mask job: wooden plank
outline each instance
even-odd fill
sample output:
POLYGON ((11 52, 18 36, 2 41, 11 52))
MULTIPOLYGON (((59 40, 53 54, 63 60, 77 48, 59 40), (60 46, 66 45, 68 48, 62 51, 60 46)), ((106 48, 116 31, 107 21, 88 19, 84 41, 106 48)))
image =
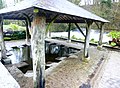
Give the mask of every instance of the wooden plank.
POLYGON ((40 16, 36 13, 35 12, 35 16, 33 20, 33 30, 32 30, 33 32, 31 36, 31 46, 32 50, 33 64, 33 75, 34 73, 33 78, 34 84, 34 88, 45 88, 45 48, 44 44, 45 45, 44 41, 45 37, 45 28, 46 20, 45 16, 40 16))

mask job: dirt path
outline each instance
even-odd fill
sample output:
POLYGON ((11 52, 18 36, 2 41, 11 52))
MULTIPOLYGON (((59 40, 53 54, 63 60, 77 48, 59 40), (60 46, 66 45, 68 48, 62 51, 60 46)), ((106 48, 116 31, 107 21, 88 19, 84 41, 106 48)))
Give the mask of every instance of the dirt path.
POLYGON ((99 84, 98 88, 120 88, 120 53, 118 52, 112 51, 110 54, 110 58, 107 63, 104 69, 104 71, 100 81, 99 84))

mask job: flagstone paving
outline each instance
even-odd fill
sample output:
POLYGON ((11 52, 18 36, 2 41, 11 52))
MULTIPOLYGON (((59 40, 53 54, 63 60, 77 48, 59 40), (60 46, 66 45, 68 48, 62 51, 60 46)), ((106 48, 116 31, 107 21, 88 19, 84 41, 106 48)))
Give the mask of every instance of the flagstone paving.
POLYGON ((110 57, 104 69, 104 71, 100 81, 99 84, 98 88, 120 88, 120 53, 118 52, 113 51, 110 53, 110 57))

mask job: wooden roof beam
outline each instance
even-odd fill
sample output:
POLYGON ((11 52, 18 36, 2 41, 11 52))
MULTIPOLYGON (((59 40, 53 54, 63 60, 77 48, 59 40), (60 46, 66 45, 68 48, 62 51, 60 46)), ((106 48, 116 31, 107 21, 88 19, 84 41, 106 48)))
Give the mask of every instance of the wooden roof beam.
POLYGON ((75 23, 76 27, 77 27, 84 37, 87 37, 85 35, 77 23, 75 23))

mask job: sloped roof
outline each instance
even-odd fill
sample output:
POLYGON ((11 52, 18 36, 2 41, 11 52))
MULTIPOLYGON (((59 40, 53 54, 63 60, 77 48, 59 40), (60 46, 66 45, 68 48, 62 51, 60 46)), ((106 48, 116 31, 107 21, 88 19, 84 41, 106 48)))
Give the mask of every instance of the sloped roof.
POLYGON ((78 23, 85 22, 85 20, 90 20, 102 22, 110 22, 106 20, 86 10, 82 8, 77 6, 70 2, 66 0, 25 0, 19 3, 14 6, 0 10, 0 15, 2 15, 4 19, 16 19, 23 20, 26 18, 23 15, 23 13, 27 14, 32 20, 33 18, 33 13, 34 15, 33 10, 34 8, 38 8, 41 12, 45 12, 46 13, 47 21, 48 22, 49 22, 55 17, 53 16, 59 15, 55 21, 56 22, 60 23, 64 22, 62 23, 76 22, 78 23))

